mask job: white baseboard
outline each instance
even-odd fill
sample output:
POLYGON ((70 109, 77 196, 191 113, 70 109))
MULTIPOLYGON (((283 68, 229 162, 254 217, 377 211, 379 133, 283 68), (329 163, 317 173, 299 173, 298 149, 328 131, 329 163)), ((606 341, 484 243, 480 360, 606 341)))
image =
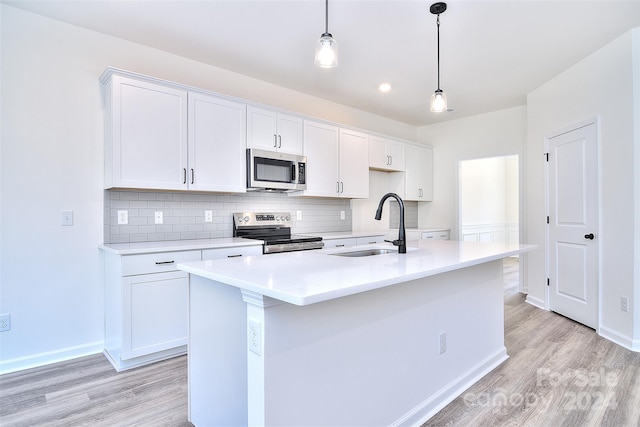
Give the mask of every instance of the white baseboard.
POLYGON ((42 366, 86 356, 101 353, 105 344, 102 340, 97 342, 89 343, 84 345, 72 347, 31 355, 23 357, 0 361, 0 375, 42 366))
POLYGON ((436 393, 391 424, 391 426, 419 426, 423 424, 482 378, 509 358, 505 346, 497 352, 464 373, 436 393))
POLYGON ((598 334, 604 338, 617 344, 631 351, 640 352, 640 340, 633 340, 633 338, 623 335, 618 332, 603 326, 599 326, 598 334))
POLYGON ((546 306, 545 300, 541 300, 537 298, 533 297, 529 294, 524 301, 536 307, 544 310, 548 310, 546 306))

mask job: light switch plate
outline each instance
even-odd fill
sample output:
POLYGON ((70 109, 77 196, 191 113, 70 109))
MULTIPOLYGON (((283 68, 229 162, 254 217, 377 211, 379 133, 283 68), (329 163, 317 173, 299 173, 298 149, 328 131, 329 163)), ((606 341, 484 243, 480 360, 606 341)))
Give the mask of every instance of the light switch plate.
POLYGON ((258 355, 261 355, 261 339, 262 337, 261 322, 253 319, 250 319, 248 323, 248 346, 249 350, 258 355))
POLYGON ((118 210, 118 212, 117 221, 118 225, 124 225, 128 224, 128 211, 126 210, 118 210))
POLYGON ((60 225, 63 226, 72 226, 73 224, 73 211, 71 210, 62 210, 61 212, 60 221, 60 225))
POLYGON ((155 224, 163 224, 163 212, 161 211, 156 211, 155 214, 155 224))

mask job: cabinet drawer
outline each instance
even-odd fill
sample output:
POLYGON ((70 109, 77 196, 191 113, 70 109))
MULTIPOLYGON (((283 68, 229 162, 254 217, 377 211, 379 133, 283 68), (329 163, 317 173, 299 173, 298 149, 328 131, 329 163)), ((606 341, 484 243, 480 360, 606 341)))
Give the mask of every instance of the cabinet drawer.
POLYGON ((380 243, 384 242, 384 237, 385 236, 382 235, 378 236, 359 237, 355 240, 357 241, 357 245, 361 245, 372 244, 380 243))
POLYGON ((449 231, 439 231, 437 232, 423 232, 422 235, 422 239, 435 240, 449 240, 450 236, 449 235, 449 231))
POLYGON ((127 276, 152 273, 175 271, 176 267, 179 262, 197 261, 201 260, 201 250, 169 252, 135 255, 127 255, 122 257, 122 272, 123 276, 127 276))
POLYGON ((345 238, 341 239, 329 239, 323 240, 324 244, 324 248, 330 248, 343 247, 354 246, 358 243, 357 242, 356 238, 345 238))
POLYGON ((234 257, 243 256, 262 255, 262 245, 258 246, 251 246, 233 247, 202 250, 202 260, 208 260, 224 258, 230 258, 234 257))

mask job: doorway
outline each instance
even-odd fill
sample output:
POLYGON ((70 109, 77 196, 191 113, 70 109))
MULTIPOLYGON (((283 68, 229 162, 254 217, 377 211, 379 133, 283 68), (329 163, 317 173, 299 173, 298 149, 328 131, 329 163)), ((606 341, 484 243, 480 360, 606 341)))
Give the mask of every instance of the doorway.
POLYGON ((548 289, 549 309, 595 329, 597 325, 599 281, 598 230, 598 179, 597 134, 596 122, 593 121, 556 134, 546 139, 547 157, 547 204, 548 208, 547 227, 548 241, 547 245, 548 289))
MULTIPOLYGON (((458 232, 459 240, 470 242, 505 243, 519 243, 520 193, 520 155, 506 155, 485 158, 462 160, 458 164, 458 232)), ((518 290, 523 291, 521 269, 518 256, 511 259, 505 260, 513 274, 517 276, 518 290)), ((512 279, 507 281, 511 285, 515 282, 512 279)))
POLYGON ((519 155, 509 155, 496 157, 466 160, 459 161, 459 221, 458 225, 460 240, 472 242, 511 243, 519 243, 519 155))

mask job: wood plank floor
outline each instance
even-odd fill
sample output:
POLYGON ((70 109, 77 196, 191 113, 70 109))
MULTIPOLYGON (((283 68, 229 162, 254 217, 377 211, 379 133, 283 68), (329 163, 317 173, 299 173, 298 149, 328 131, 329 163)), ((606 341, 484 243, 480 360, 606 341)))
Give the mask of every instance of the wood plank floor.
MULTIPOLYGON (((640 426, 640 354, 629 351, 597 336, 593 330, 556 314, 538 309, 524 302, 524 296, 517 291, 517 259, 508 259, 505 263, 505 337, 510 358, 434 416, 425 426, 640 426)), ((24 371, 0 376, 0 426, 192 426, 187 420, 187 388, 186 355, 118 374, 101 354, 24 371)))

